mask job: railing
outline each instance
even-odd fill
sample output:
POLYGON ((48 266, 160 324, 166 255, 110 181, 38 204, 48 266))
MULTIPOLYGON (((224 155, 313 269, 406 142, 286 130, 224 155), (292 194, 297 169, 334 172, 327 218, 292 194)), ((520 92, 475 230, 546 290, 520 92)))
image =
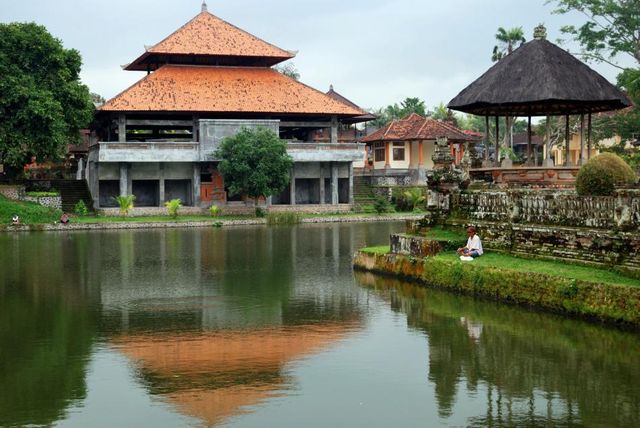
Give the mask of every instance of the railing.
POLYGON ((200 154, 200 142, 98 142, 99 154, 99 160, 106 162, 153 162, 164 161, 181 162, 198 161, 200 154))

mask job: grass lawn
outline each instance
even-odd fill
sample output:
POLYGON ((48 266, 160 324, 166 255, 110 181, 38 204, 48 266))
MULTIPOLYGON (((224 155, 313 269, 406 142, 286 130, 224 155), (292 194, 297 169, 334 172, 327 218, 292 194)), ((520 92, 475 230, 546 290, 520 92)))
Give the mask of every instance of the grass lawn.
MULTIPOLYGON (((501 253, 489 252, 471 262, 462 262, 454 251, 447 251, 439 254, 434 258, 452 263, 467 264, 475 266, 544 274, 565 278, 600 283, 631 286, 640 287, 640 280, 636 279, 602 268, 584 266, 563 262, 544 260, 529 259, 501 253)), ((387 245, 363 248, 361 251, 372 254, 388 254, 391 248, 387 245)))
POLYGON ((13 215, 18 215, 22 224, 36 224, 51 223, 59 221, 62 211, 51 208, 45 207, 36 203, 18 201, 10 200, 0 194, 0 224, 11 224, 13 215))
POLYGON ((640 287, 640 280, 628 277, 618 273, 601 268, 591 267, 572 264, 564 262, 530 259, 523 258, 506 254, 487 252, 482 256, 476 259, 472 262, 461 262, 458 255, 454 252, 440 253, 435 257, 439 259, 459 263, 467 263, 473 265, 519 271, 545 274, 585 281, 601 283, 633 286, 640 287))
POLYGON ((433 227, 427 232, 425 236, 432 239, 438 240, 457 241, 461 241, 466 242, 467 238, 465 230, 463 229, 456 230, 444 229, 441 227, 433 227))
POLYGON ((246 220, 256 218, 252 216, 225 216, 213 217, 205 215, 180 215, 175 219, 168 216, 152 216, 130 217, 117 217, 97 216, 75 217, 72 219, 72 223, 110 223, 133 222, 147 222, 151 223, 156 222, 194 222, 207 221, 214 222, 226 220, 246 220))

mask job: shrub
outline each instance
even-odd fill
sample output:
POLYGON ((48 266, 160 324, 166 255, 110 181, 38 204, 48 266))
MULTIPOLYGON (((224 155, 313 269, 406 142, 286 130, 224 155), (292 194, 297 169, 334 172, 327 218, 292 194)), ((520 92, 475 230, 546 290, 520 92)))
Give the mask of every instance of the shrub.
POLYGON ((595 157, 585 164, 579 171, 576 180, 576 190, 579 195, 584 196, 608 196, 614 193, 616 185, 626 185, 635 183, 637 179, 635 173, 625 161, 616 155, 611 153, 604 153, 595 157))
POLYGON ((264 218, 266 215, 266 211, 263 209, 259 207, 256 207, 255 210, 255 216, 259 218, 264 218))
POLYGON ((32 197, 56 197, 60 196, 60 193, 56 191, 29 191, 31 192, 26 192, 26 195, 32 197))
POLYGON ((296 212, 271 212, 267 214, 266 219, 268 225, 288 225, 299 224, 301 221, 301 215, 296 212))
POLYGON ((169 217, 170 216, 174 219, 178 217, 178 213, 180 208, 182 207, 181 200, 182 199, 172 199, 172 200, 165 202, 165 206, 167 209, 169 217))
POLYGON ((212 205, 209 209, 210 215, 213 217, 217 217, 221 215, 222 211, 222 210, 219 206, 215 205, 212 205))
POLYGON ((374 201, 373 205, 374 209, 378 215, 391 211, 391 207, 389 202, 386 197, 377 196, 374 201))
POLYGON ((74 209, 74 213, 79 216, 87 216, 88 214, 88 209, 84 201, 80 200, 75 204, 74 209))
POLYGON ((113 197, 119 207, 121 217, 123 218, 127 216, 130 210, 134 208, 135 195, 127 195, 125 196, 119 196, 113 197))

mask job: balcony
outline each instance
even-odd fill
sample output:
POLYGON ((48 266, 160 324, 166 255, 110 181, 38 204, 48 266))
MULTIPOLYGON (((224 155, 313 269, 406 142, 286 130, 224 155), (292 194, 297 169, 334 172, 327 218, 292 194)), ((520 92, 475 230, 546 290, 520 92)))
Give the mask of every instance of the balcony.
POLYGON ((292 157, 295 162, 345 162, 362 161, 364 157, 364 151, 365 145, 356 143, 343 143, 337 144, 305 142, 288 142, 288 152, 292 157))
POLYGON ((196 162, 200 160, 200 146, 199 142, 98 142, 90 148, 95 150, 96 146, 99 150, 98 158, 100 162, 196 162))

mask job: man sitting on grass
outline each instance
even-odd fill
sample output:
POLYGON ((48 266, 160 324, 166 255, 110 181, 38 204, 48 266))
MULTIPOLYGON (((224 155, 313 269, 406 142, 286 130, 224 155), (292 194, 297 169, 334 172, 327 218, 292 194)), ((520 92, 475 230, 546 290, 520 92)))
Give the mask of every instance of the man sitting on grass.
POLYGON ((482 255, 483 253, 482 244, 480 239, 476 232, 475 227, 468 227, 467 232, 468 240, 466 246, 458 249, 457 252, 461 257, 461 260, 469 261, 482 255))

